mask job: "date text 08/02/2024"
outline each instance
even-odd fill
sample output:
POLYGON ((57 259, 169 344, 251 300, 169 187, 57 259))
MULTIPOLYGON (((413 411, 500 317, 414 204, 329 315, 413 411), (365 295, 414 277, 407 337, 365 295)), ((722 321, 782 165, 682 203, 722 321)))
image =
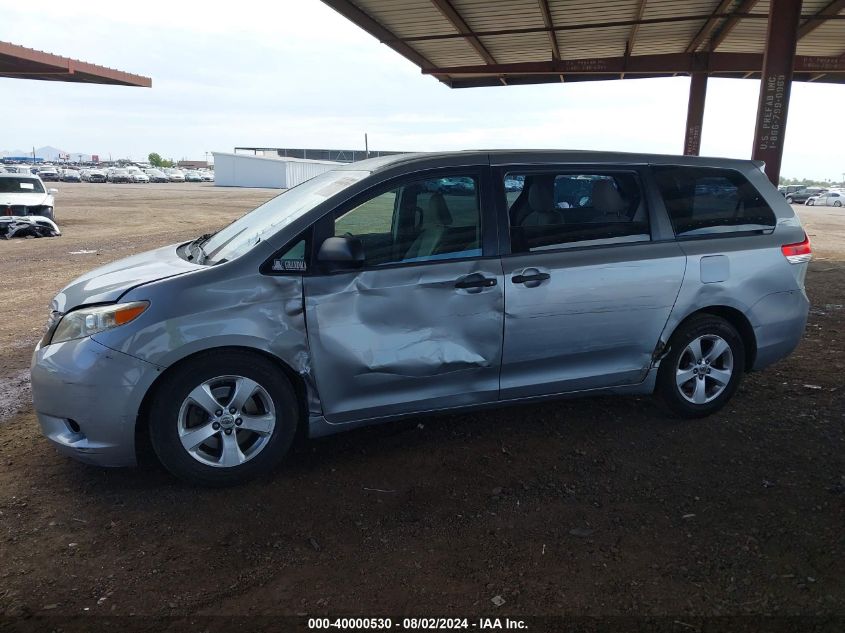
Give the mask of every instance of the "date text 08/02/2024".
POLYGON ((528 628, 524 620, 507 618, 489 618, 484 617, 472 620, 466 618, 405 618, 395 621, 389 618, 308 618, 308 630, 344 629, 349 630, 386 630, 391 629, 414 630, 438 630, 459 629, 498 630, 524 630, 528 628))

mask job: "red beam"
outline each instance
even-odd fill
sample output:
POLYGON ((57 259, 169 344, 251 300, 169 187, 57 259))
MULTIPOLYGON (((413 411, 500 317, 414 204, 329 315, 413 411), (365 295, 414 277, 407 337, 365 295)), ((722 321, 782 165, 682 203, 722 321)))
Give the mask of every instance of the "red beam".
POLYGON ((773 184, 777 185, 780 172, 793 74, 794 58, 796 48, 801 6, 801 0, 771 0, 761 81, 752 159, 765 161, 765 173, 773 184))
POLYGON ((548 0, 538 0, 543 18, 545 26, 548 31, 552 53, 552 58, 558 61, 561 57, 553 20, 548 2, 548 0))
MULTIPOLYGON (((517 74, 521 75, 538 74, 599 74, 644 73, 669 74, 680 73, 740 73, 759 72, 763 67, 763 55, 755 53, 674 53, 668 54, 632 56, 627 58, 623 56, 569 60, 558 60, 504 64, 441 67, 424 69, 423 74, 466 75, 517 74)), ((836 73, 845 72, 845 57, 800 56, 794 56, 794 71, 799 72, 815 72, 836 73)))
POLYGON ((691 78, 684 147, 684 155, 690 155, 699 156, 700 150, 707 83, 707 75, 703 73, 693 73, 691 78))
POLYGON ((145 87, 152 87, 150 78, 32 49, 6 42, 0 42, 0 76, 61 80, 64 75, 66 81, 75 82, 85 77, 84 81, 91 83, 145 87))
MULTIPOLYGON (((727 37, 736 26, 741 18, 736 15, 732 15, 725 22, 719 31, 715 35, 711 41, 709 51, 715 51, 718 47, 727 37)), ((747 13, 757 4, 758 0, 743 0, 737 9, 735 13, 747 13)), ((800 4, 800 0, 797 0, 800 4)))
POLYGON ((845 6, 845 0, 834 0, 815 14, 814 19, 805 20, 798 30, 797 39, 801 39, 820 26, 824 22, 823 18, 827 18, 838 15, 845 6))
POLYGON ((711 17, 705 23, 687 47, 685 52, 690 53, 695 52, 704 41, 710 36, 721 19, 717 16, 724 14, 728 7, 732 4, 733 0, 722 0, 711 17))
POLYGON ((390 31, 366 13, 347 0, 321 0, 326 4, 377 39, 422 68, 430 68, 434 66, 429 60, 410 46, 401 41, 390 31))
MULTIPOLYGON (((756 53, 678 53, 653 55, 625 56, 501 64, 442 67, 424 69, 422 74, 466 75, 517 74, 521 75, 540 74, 599 74, 644 73, 669 74, 682 73, 740 73, 759 72, 763 67, 763 55, 756 53)), ((799 56, 794 56, 794 71, 799 72, 815 72, 836 73, 845 72, 845 57, 799 56)))
POLYGON ((434 5, 440 12, 453 26, 460 33, 465 34, 467 41, 481 58, 488 64, 496 64, 497 62, 493 56, 478 38, 463 18, 448 0, 431 0, 434 5))

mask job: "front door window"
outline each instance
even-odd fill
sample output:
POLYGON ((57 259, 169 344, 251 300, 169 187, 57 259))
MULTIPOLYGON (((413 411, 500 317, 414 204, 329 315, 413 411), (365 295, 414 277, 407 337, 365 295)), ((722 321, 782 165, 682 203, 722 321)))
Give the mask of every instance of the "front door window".
POLYGON ((390 264, 476 257, 481 256, 481 227, 477 178, 466 176, 416 180, 380 193, 336 218, 333 235, 358 238, 363 243, 366 267, 390 264))

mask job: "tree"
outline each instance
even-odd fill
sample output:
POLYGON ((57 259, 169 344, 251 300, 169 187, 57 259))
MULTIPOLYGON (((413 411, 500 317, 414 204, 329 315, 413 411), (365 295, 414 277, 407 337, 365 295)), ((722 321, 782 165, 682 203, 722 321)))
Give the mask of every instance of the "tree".
POLYGON ((151 166, 156 167, 162 167, 162 157, 157 153, 153 152, 148 155, 148 160, 151 166))

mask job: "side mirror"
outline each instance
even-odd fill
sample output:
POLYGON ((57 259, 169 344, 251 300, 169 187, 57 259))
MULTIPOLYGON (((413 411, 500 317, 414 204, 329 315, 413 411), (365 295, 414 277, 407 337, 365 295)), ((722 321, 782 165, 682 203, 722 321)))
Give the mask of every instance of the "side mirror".
POLYGON ((363 264, 365 259, 363 245, 360 239, 350 236, 345 236, 341 237, 329 237, 322 244, 318 252, 317 258, 320 263, 325 264, 332 269, 358 268, 363 264))
POLYGON ((59 192, 58 189, 54 188, 49 188, 47 191, 48 194, 56 194, 59 192))

